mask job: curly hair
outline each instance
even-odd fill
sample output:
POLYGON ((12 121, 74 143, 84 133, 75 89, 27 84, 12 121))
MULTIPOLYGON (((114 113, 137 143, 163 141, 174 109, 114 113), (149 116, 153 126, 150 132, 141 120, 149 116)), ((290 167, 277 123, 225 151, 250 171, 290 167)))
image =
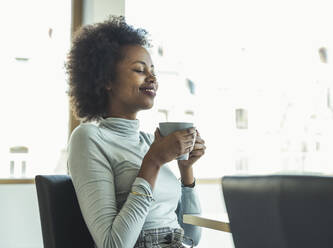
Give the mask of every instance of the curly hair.
POLYGON ((67 61, 65 65, 68 76, 68 80, 69 88, 68 93, 70 101, 75 117, 83 121, 89 121, 98 120, 107 114, 108 102, 108 95, 106 87, 116 76, 116 65, 122 58, 121 47, 127 45, 139 45, 149 47, 150 43, 147 38, 148 34, 146 30, 139 28, 136 29, 126 23, 124 16, 111 16, 108 20, 104 22, 81 27, 75 35, 72 44, 71 50, 69 51, 67 61))

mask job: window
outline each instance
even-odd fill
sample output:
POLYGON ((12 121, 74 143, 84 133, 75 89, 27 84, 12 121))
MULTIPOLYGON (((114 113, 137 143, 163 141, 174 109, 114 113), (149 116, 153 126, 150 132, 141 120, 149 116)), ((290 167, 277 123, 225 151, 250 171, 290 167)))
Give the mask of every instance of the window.
POLYGON ((324 0, 303 2, 277 1, 178 1, 126 0, 126 16, 128 21, 136 26, 145 28, 151 33, 154 44, 152 51, 154 63, 159 71, 160 89, 156 102, 157 108, 161 105, 168 110, 169 121, 187 119, 189 111, 194 113, 193 120, 207 143, 206 155, 196 165, 197 174, 203 177, 214 177, 235 173, 254 173, 299 172, 306 171, 324 173, 333 173, 333 157, 329 155, 330 149, 333 145, 333 112, 331 94, 333 86, 332 61, 333 39, 332 27, 333 17, 329 11, 329 3, 324 0))
POLYGON ((32 0, 26 1, 12 0, 3 5, 0 23, 2 34, 0 52, 0 64, 2 68, 0 88, 0 109, 1 113, 0 144, 0 177, 17 176, 33 176, 38 173, 51 173, 64 172, 64 166, 62 160, 65 154, 68 134, 68 98, 66 94, 67 86, 64 67, 65 58, 70 45, 71 11, 71 1, 63 0, 56 1, 46 0, 32 0), (26 168, 21 168, 24 163, 26 168))
POLYGON ((247 110, 243 109, 236 109, 236 127, 239 129, 247 129, 248 127, 248 117, 247 110))

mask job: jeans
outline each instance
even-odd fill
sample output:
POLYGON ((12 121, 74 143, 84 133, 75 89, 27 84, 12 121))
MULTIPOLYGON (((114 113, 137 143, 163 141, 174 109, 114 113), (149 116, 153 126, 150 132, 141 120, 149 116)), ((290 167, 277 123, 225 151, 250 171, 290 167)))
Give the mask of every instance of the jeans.
POLYGON ((141 231, 141 232, 135 245, 134 248, 180 248, 193 247, 193 243, 193 240, 185 236, 184 237, 184 233, 183 229, 177 228, 178 229, 174 229, 167 227, 163 228, 159 228, 146 230, 141 231), (192 245, 188 246, 184 246, 183 242, 189 243, 192 244, 192 245))

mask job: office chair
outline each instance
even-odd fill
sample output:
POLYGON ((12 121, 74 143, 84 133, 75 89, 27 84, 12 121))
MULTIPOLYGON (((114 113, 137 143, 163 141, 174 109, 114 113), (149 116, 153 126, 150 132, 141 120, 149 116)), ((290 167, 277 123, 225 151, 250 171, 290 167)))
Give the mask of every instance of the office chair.
POLYGON ((41 223, 44 248, 93 248, 94 244, 93 240, 83 219, 78 203, 75 191, 70 177, 66 175, 55 175, 45 176, 39 175, 35 177, 41 223))
POLYGON ((333 247, 333 177, 301 175, 272 175, 270 176, 226 176, 222 178, 222 189, 228 214, 229 215, 230 227, 233 237, 235 248, 309 248, 317 247, 324 248, 333 247))

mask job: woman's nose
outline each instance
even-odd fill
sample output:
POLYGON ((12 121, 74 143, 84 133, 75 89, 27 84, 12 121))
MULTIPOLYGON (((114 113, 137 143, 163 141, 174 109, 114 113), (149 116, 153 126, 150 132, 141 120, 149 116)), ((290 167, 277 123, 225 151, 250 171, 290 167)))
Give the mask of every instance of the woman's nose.
POLYGON ((147 77, 147 81, 151 83, 157 83, 157 80, 155 75, 151 74, 147 77))

